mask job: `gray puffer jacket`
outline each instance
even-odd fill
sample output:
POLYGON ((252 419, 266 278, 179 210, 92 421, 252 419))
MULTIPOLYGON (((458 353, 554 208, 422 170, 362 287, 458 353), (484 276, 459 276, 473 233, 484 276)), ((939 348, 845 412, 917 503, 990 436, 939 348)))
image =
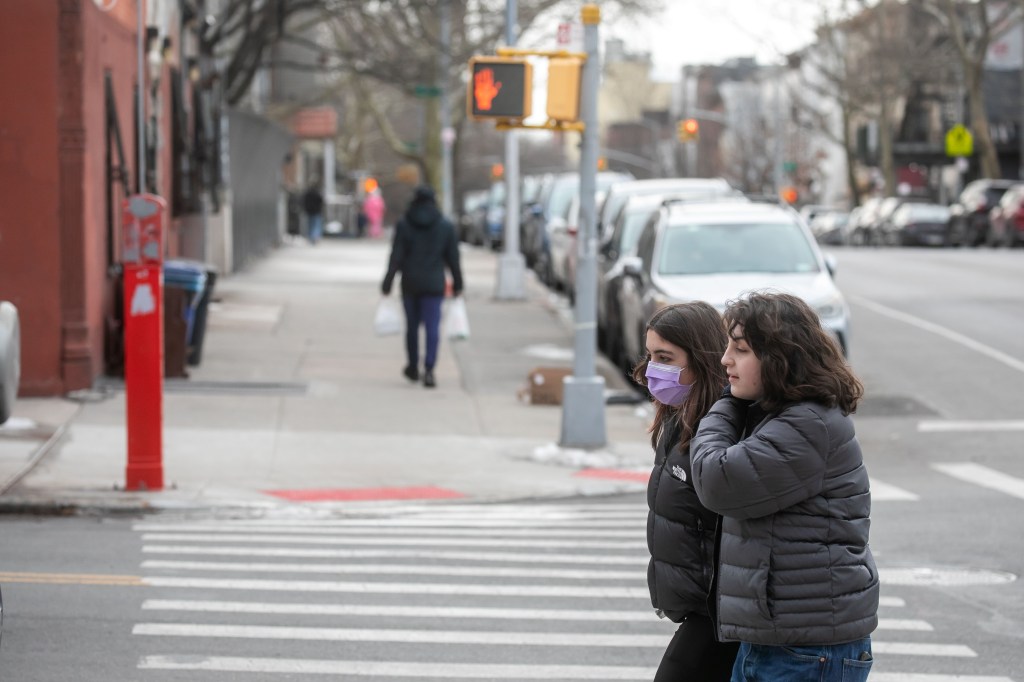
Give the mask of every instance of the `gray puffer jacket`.
POLYGON ((790 405, 755 426, 749 436, 742 438, 747 404, 730 397, 719 400, 703 420, 691 445, 693 483, 703 505, 723 516, 719 549, 716 600, 720 639, 766 645, 824 645, 854 641, 869 635, 876 628, 879 587, 877 570, 868 545, 870 504, 869 481, 851 419, 838 409, 811 402, 790 405))

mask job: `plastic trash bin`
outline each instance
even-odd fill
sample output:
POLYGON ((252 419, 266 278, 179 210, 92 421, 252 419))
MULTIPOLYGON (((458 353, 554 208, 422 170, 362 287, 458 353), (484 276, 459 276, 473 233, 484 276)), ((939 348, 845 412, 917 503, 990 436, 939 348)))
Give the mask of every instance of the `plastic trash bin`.
POLYGON ((205 285, 195 308, 194 322, 187 360, 190 366, 198 366, 201 362, 202 352, 205 335, 207 316, 218 274, 217 268, 209 265, 204 265, 206 274, 205 285))
POLYGON ((164 261, 164 287, 184 290, 187 294, 186 299, 187 303, 185 311, 186 325, 186 344, 191 346, 194 338, 195 314, 204 290, 206 281, 206 269, 204 265, 195 261, 176 259, 164 261))

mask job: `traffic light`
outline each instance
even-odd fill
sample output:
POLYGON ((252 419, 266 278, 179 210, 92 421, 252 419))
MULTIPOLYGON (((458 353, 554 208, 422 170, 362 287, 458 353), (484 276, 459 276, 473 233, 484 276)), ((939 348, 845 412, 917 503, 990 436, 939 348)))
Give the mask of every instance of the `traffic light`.
POLYGON ((799 197, 797 189, 791 186, 781 188, 780 193, 780 198, 787 203, 792 205, 796 203, 799 197))
POLYGON ((579 120, 580 112, 579 108, 582 61, 578 58, 550 58, 548 64, 548 79, 546 112, 549 119, 564 122, 574 122, 579 120))
POLYGON ((677 134, 679 142, 688 142, 696 140, 699 134, 699 125, 698 120, 691 118, 680 121, 678 124, 677 134))
POLYGON ((470 60, 470 78, 467 95, 467 112, 469 117, 476 120, 511 119, 523 119, 531 114, 532 65, 523 58, 489 57, 475 57, 470 60))

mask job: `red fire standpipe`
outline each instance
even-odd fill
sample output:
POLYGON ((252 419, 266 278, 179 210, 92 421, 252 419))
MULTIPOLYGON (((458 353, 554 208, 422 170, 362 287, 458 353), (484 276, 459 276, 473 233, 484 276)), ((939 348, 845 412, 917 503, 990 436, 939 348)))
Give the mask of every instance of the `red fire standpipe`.
POLYGON ((164 218, 167 204, 162 198, 148 193, 128 197, 123 204, 123 222, 122 260, 124 268, 124 335, 127 447, 126 490, 161 490, 163 486, 163 335, 163 273, 162 269, 164 218))

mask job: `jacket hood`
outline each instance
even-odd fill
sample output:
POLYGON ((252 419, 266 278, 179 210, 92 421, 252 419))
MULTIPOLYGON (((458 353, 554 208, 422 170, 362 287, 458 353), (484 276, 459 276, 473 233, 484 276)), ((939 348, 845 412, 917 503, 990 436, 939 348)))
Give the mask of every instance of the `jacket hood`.
POLYGON ((432 192, 429 194, 422 194, 418 191, 406 212, 406 219, 413 227, 424 229, 428 228, 435 224, 441 217, 441 213, 437 205, 432 192))

